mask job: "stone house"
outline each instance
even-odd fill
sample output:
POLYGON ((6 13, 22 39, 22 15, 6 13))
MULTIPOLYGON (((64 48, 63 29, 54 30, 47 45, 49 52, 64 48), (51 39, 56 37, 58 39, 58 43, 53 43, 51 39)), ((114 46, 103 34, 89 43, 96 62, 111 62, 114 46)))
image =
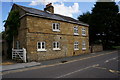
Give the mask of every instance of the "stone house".
POLYGON ((77 20, 73 19, 73 18, 57 14, 54 14, 54 8, 51 3, 45 6, 47 7, 44 10, 44 11, 36 9, 18 5, 16 4, 14 4, 11 10, 19 10, 20 16, 20 27, 18 31, 18 35, 14 40, 14 44, 15 48, 25 48, 27 51, 27 60, 30 61, 39 61, 53 59, 57 58, 73 56, 83 54, 89 53, 89 38, 88 29, 89 25, 77 20))

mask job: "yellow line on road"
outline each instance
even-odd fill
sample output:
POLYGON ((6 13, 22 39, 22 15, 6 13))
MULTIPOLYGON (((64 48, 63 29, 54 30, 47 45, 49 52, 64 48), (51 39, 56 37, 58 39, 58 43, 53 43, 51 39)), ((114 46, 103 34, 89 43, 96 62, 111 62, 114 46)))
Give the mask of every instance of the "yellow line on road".
POLYGON ((120 71, 112 70, 110 68, 109 72, 114 73, 120 73, 120 71))
POLYGON ((111 54, 116 52, 118 51, 112 51, 114 52, 104 53, 106 54, 101 54, 94 56, 83 58, 75 60, 69 61, 62 64, 64 64, 73 62, 77 61, 84 60, 96 57, 104 55, 111 54))
POLYGON ((105 55, 110 54, 117 52, 118 51, 114 51, 112 52, 101 54, 94 56, 83 58, 75 60, 73 60, 63 63, 58 63, 47 65, 39 66, 28 68, 21 69, 17 70, 13 70, 4 72, 1 74, 3 75, 11 73, 20 72, 30 70, 43 68, 50 67, 58 65, 65 64, 78 61, 83 60, 84 60, 96 57, 105 55))
POLYGON ((93 66, 93 68, 101 69, 106 70, 112 73, 118 73, 119 75, 120 71, 115 70, 111 69, 108 69, 104 67, 100 67, 99 65, 97 66, 93 66))

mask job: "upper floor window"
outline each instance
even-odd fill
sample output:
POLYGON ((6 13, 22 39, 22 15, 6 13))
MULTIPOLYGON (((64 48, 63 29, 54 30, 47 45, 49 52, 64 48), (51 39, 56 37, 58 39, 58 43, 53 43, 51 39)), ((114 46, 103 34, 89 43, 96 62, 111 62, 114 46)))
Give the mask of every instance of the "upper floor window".
POLYGON ((37 42, 37 51, 46 51, 46 50, 45 47, 46 49, 45 42, 37 42))
POLYGON ((82 41, 82 50, 86 50, 86 42, 84 41, 82 41))
POLYGON ((85 36, 86 36, 86 29, 84 28, 82 28, 82 35, 85 36))
POLYGON ((74 27, 74 35, 79 35, 78 31, 78 27, 76 27, 78 26, 74 27))
POLYGON ((74 42, 74 50, 79 50, 79 43, 78 42, 74 42))
POLYGON ((60 50, 60 43, 58 42, 53 42, 53 50, 60 50))
POLYGON ((60 23, 52 23, 52 27, 53 31, 55 31, 59 32, 60 30, 60 23))

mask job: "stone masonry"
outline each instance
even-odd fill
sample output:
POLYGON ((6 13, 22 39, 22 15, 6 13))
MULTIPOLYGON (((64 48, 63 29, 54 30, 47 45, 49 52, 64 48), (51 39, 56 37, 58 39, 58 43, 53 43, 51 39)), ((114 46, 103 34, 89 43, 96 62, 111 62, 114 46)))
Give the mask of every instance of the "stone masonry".
MULTIPOLYGON (((27 60, 30 61, 39 61, 52 59, 64 57, 75 56, 82 54, 90 53, 89 52, 89 41, 88 26, 85 26, 73 23, 57 20, 44 18, 33 16, 27 15, 25 16, 20 18, 20 26, 18 36, 15 37, 14 41, 14 45, 16 48, 16 41, 19 41, 20 43, 20 48, 25 48, 27 51, 27 60), (42 41, 46 42, 46 51, 37 51, 37 42, 42 42, 42 41), (60 31, 58 32, 54 32, 52 29, 52 23, 59 23, 60 25, 60 31), (60 50, 53 50, 53 42, 56 41, 60 42, 60 50), (74 50, 74 42, 77 41, 79 42, 79 50, 74 50), (74 27, 77 26, 78 26, 78 31, 79 35, 74 35, 74 27), (84 40, 86 44, 86 50, 82 50, 82 41, 84 40), (85 28, 86 32, 86 36, 82 36, 82 28, 85 28)), ((17 6, 13 6, 16 7, 20 12, 24 13, 24 10, 17 6)), ((22 13, 21 16, 23 15, 22 13)))

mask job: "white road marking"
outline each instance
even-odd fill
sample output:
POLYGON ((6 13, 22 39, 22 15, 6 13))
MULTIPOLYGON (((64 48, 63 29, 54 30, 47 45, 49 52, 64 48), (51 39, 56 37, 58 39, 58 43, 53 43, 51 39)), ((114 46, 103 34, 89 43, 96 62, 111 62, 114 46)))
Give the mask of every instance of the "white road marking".
POLYGON ((85 68, 84 68, 71 72, 64 75, 62 75, 56 78, 62 78, 69 75, 82 71, 93 67, 99 66, 99 64, 94 64, 96 65, 89 66, 85 68))
POLYGON ((113 60, 117 59, 119 57, 116 57, 109 59, 104 62, 106 63, 113 60))

